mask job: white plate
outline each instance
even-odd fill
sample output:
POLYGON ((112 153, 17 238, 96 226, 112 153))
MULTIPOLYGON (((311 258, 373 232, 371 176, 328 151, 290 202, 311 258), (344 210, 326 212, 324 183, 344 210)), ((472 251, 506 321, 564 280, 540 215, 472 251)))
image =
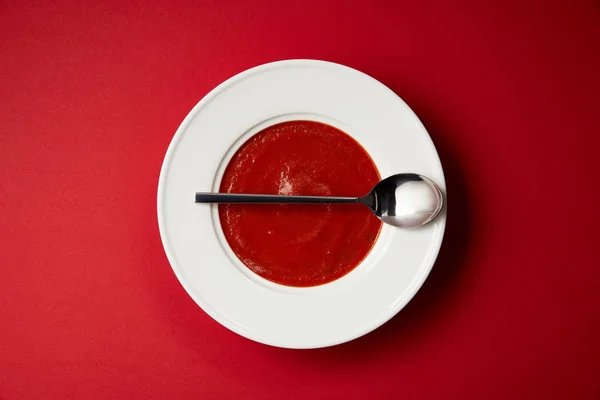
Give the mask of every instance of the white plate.
POLYGON ((413 297, 428 275, 439 251, 445 226, 445 209, 433 223, 419 229, 405 230, 384 226, 375 246, 367 258, 351 273, 329 284, 310 288, 294 288, 277 285, 254 274, 237 259, 225 241, 219 223, 216 206, 194 204, 194 191, 217 191, 223 170, 229 159, 245 139, 267 126, 282 121, 298 119, 314 119, 338 127, 359 141, 372 157, 383 177, 399 172, 414 172, 430 177, 445 191, 443 171, 432 141, 418 118, 396 94, 374 79, 354 69, 333 63, 311 60, 289 60, 262 65, 239 74, 218 86, 195 106, 179 127, 167 151, 161 171, 158 192, 158 222, 164 247, 175 274, 187 292, 206 313, 230 330, 258 342, 288 348, 315 348, 339 344, 366 334, 391 318, 413 297))

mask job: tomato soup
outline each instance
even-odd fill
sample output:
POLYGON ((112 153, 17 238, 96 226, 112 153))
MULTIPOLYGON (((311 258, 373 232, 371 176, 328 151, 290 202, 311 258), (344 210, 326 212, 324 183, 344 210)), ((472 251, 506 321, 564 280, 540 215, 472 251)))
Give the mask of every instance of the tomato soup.
MULTIPOLYGON (((367 256, 377 239, 382 224, 368 208, 358 204, 299 204, 281 205, 231 204, 219 206, 219 216, 225 238, 233 251, 246 267, 262 277, 279 284, 298 287, 316 286, 336 280, 351 271, 367 256)), ((347 134, 334 127, 314 121, 289 121, 270 126, 251 137, 235 154, 226 168, 220 186, 220 192, 288 195, 363 196, 381 179, 374 163, 363 147, 347 134)))

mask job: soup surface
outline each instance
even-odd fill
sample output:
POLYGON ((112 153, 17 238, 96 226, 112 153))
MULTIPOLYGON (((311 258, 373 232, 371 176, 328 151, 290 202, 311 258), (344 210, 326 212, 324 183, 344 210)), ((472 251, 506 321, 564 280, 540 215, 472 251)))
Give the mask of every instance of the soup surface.
MULTIPOLYGON (((241 262, 261 277, 282 285, 301 287, 321 285, 336 280, 351 271, 367 256, 377 239, 382 224, 367 207, 357 204, 330 204, 275 205, 231 204, 219 206, 219 217, 226 240, 241 262)), ((292 195, 364 196, 381 178, 373 161, 361 145, 341 130, 319 122, 309 121, 290 121, 271 126, 257 133, 241 146, 227 166, 220 186, 220 192, 292 195)))

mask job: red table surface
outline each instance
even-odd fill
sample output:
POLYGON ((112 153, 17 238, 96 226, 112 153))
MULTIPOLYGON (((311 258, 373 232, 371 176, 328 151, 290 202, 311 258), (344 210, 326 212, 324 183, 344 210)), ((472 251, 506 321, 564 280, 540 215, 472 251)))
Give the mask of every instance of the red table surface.
POLYGON ((240 1, 140 2, 3 1, 0 7, 0 201, 1 208, 0 341, 0 399, 223 398, 577 399, 600 399, 600 211, 600 7, 598 2, 458 2, 240 1), (224 79, 257 64, 288 58, 314 58, 339 62, 369 73, 399 94, 418 113, 438 148, 447 177, 449 204, 448 228, 440 256, 424 287, 403 311, 377 331, 350 343, 326 349, 299 351, 269 347, 240 337, 217 324, 188 297, 171 270, 160 241, 155 207, 158 176, 163 156, 178 125, 195 103, 224 79))

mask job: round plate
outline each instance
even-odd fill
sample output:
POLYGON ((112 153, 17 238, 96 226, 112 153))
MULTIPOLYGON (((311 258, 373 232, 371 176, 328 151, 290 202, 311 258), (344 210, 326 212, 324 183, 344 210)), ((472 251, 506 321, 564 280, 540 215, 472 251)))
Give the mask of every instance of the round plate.
POLYGON ((430 272, 441 245, 445 224, 445 209, 434 222, 422 228, 407 230, 384 226, 377 242, 370 254, 355 270, 330 284, 309 288, 292 288, 269 282, 254 274, 239 262, 223 237, 215 205, 194 204, 195 191, 217 191, 225 164, 245 139, 267 126, 287 120, 308 119, 325 122, 341 129, 356 139, 369 152, 383 177, 402 172, 415 172, 431 178, 445 191, 443 171, 432 141, 418 118, 398 96, 378 81, 356 70, 338 64, 312 60, 289 60, 258 66, 237 75, 218 86, 195 106, 179 127, 167 151, 161 171, 158 192, 158 218, 161 237, 167 256, 178 279, 195 302, 214 319, 236 333, 261 343, 290 348, 315 348, 339 344, 366 334, 391 318, 413 297, 430 272))

